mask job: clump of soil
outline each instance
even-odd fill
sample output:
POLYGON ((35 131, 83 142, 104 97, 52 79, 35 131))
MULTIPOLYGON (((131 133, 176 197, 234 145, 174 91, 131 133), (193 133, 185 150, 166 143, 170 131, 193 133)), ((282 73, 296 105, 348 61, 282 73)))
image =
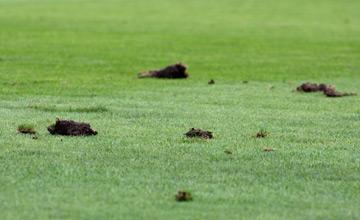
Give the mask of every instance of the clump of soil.
POLYGON ((90 125, 91 124, 85 123, 77 122, 70 120, 63 120, 57 119, 55 124, 51 125, 48 127, 48 131, 53 135, 75 136, 84 136, 97 135, 97 131, 93 130, 90 125))
POLYGON ((17 129, 19 133, 25 134, 29 134, 34 135, 37 133, 35 129, 32 125, 22 124, 23 125, 19 125, 17 129))
POLYGON ((264 138, 268 136, 268 132, 264 130, 262 130, 258 132, 255 136, 257 138, 264 138))
POLYGON ((185 134, 188 138, 192 138, 197 137, 205 139, 212 139, 213 137, 213 136, 212 132, 208 131, 205 131, 201 129, 197 129, 193 128, 185 134))
POLYGON ((337 97, 352 96, 356 96, 356 93, 344 93, 336 91, 336 89, 334 88, 328 88, 324 90, 324 95, 326 95, 328 97, 337 97))
POLYGON ((138 75, 139 78, 146 78, 150 77, 157 78, 179 79, 180 78, 186 78, 190 75, 187 72, 187 66, 181 63, 176 63, 178 64, 171 65, 159 70, 152 70, 140 73, 138 75))
POLYGON ((215 83, 215 82, 212 78, 208 83, 210 85, 216 84, 215 83))
POLYGON ((192 196, 190 192, 182 191, 178 191, 176 195, 175 196, 176 201, 181 202, 191 201, 193 200, 192 196))
POLYGON ((357 94, 355 93, 346 93, 338 92, 335 87, 330 85, 322 84, 311 83, 307 82, 308 83, 304 83, 298 87, 297 86, 297 91, 304 92, 323 92, 325 96, 330 97, 339 97, 350 96, 354 96, 357 94))
POLYGON ((245 80, 241 82, 244 84, 246 84, 250 82, 246 80, 245 80))
POLYGON ((263 151, 266 152, 271 152, 275 150, 272 148, 264 148, 263 151))
POLYGON ((328 88, 332 88, 330 87, 332 86, 328 85, 322 83, 322 84, 311 83, 307 82, 302 84, 298 87, 297 86, 297 91, 302 92, 307 92, 305 93, 314 92, 319 92, 324 91, 328 88))

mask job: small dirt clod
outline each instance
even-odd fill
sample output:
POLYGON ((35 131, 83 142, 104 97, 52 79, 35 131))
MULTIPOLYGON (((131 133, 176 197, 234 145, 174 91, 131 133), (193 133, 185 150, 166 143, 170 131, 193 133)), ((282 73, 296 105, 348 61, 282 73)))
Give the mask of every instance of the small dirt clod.
POLYGON ((271 152, 275 150, 272 148, 264 148, 263 151, 266 152, 271 152))
POLYGON ((208 83, 210 85, 216 84, 215 83, 215 82, 212 78, 208 83))
POLYGON ((162 78, 175 79, 186 78, 190 75, 187 72, 187 65, 180 63, 176 63, 178 64, 171 65, 159 70, 152 70, 140 73, 138 75, 139 78, 150 78, 148 77, 157 78, 162 78))
POLYGON ((201 129, 197 129, 193 128, 185 134, 188 138, 193 138, 197 137, 205 139, 212 139, 213 137, 213 136, 212 132, 209 131, 205 131, 201 129))
POLYGON ((91 124, 85 123, 77 122, 70 120, 63 120, 57 119, 55 124, 51 125, 48 127, 48 131, 53 135, 75 136, 83 136, 98 135, 97 131, 93 130, 90 125, 91 124))
POLYGON ((181 202, 191 201, 193 200, 192 196, 190 192, 182 191, 178 191, 176 195, 175 196, 176 201, 181 202))

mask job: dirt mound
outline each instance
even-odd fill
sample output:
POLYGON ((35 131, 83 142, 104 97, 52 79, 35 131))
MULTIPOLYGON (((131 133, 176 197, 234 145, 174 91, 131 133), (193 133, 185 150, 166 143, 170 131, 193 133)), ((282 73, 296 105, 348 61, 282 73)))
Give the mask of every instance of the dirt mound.
POLYGON ((84 136, 97 135, 97 131, 93 130, 90 125, 91 124, 85 123, 77 122, 70 120, 63 120, 57 119, 55 124, 51 125, 48 127, 48 131, 53 135, 75 136, 84 136))
POLYGON ((212 78, 208 83, 210 85, 216 84, 215 83, 215 82, 212 78))
POLYGON ((188 201, 192 201, 193 199, 191 193, 184 191, 178 191, 176 195, 175 196, 176 201, 183 202, 188 201))
POLYGON ((178 64, 171 65, 159 70, 152 70, 140 73, 138 75, 139 78, 146 78, 150 77, 155 78, 162 78, 175 79, 186 78, 190 75, 187 72, 187 66, 181 63, 176 63, 178 64))
POLYGON ((304 83, 298 87, 297 86, 297 91, 302 92, 317 92, 324 91, 328 88, 332 88, 331 87, 330 85, 322 84, 311 83, 307 82, 308 83, 304 83))
POLYGON ((205 131, 201 129, 197 129, 193 128, 185 134, 188 138, 193 138, 197 137, 205 139, 212 139, 213 137, 213 136, 212 132, 208 131, 205 131))

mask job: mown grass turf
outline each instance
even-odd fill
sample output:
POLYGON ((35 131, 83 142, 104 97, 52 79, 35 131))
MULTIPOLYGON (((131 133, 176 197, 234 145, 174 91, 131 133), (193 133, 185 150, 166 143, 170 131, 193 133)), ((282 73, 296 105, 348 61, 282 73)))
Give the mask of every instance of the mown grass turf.
POLYGON ((303 79, 336 84, 340 91, 359 92, 360 52, 360 2, 353 0, 288 1, 282 0, 259 1, 167 0, 100 1, 0 0, 0 219, 308 219, 359 219, 360 157, 359 147, 360 143, 359 130, 360 122, 359 97, 331 99, 319 94, 300 94, 292 91, 303 79), (46 129, 57 117, 89 122, 100 133, 92 138, 50 136, 46 129), (189 65, 191 76, 188 80, 138 80, 135 75, 142 70, 158 68, 181 60, 189 65), (193 127, 214 131, 215 138, 209 141, 186 139, 183 134, 193 127), (17 133, 17 127, 22 124, 35 125, 38 139, 17 133), (178 190, 190 191, 194 200, 187 203, 176 203, 175 196, 178 190), (262 130, 269 132, 267 138, 257 139, 253 135, 262 130), (216 85, 206 84, 211 77, 215 79, 216 85), (264 152, 263 148, 273 148, 274 152, 264 152))

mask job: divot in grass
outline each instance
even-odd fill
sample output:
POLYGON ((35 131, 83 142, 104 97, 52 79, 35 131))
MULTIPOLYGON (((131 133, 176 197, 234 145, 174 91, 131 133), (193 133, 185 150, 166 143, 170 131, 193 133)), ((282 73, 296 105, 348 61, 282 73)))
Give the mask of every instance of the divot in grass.
POLYGON ((193 198, 190 192, 184 191, 178 191, 176 195, 175 196, 176 201, 181 202, 185 202, 194 200, 193 199, 193 198))
POLYGON ((358 94, 354 93, 345 93, 337 91, 335 87, 330 85, 322 84, 311 83, 307 82, 308 83, 304 83, 298 87, 297 86, 297 91, 302 92, 310 93, 313 92, 323 92, 323 94, 327 97, 340 97, 351 96, 355 96, 358 94))
POLYGON ((213 137, 213 133, 209 131, 205 131, 201 129, 197 129, 193 128, 191 130, 184 134, 189 138, 194 138, 196 137, 204 139, 212 139, 213 137))
POLYGON ((319 84, 307 82, 305 83, 304 83, 299 86, 298 86, 296 90, 300 92, 310 93, 311 92, 317 92, 324 91, 328 88, 332 86, 321 83, 323 84, 319 84))
POLYGON ((71 120, 63 120, 57 119, 55 124, 51 125, 48 127, 48 131, 53 135, 75 136, 87 136, 96 135, 99 133, 98 132, 92 129, 89 123, 76 122, 71 120))
POLYGON ((324 95, 327 95, 325 96, 333 98, 338 97, 353 96, 355 96, 358 94, 354 93, 345 93, 336 91, 336 89, 334 88, 328 88, 324 90, 324 95))
POLYGON ((190 75, 187 72, 187 65, 180 63, 176 63, 178 64, 171 65, 159 70, 152 70, 140 73, 138 75, 139 78, 162 78, 175 79, 186 78, 190 75))

